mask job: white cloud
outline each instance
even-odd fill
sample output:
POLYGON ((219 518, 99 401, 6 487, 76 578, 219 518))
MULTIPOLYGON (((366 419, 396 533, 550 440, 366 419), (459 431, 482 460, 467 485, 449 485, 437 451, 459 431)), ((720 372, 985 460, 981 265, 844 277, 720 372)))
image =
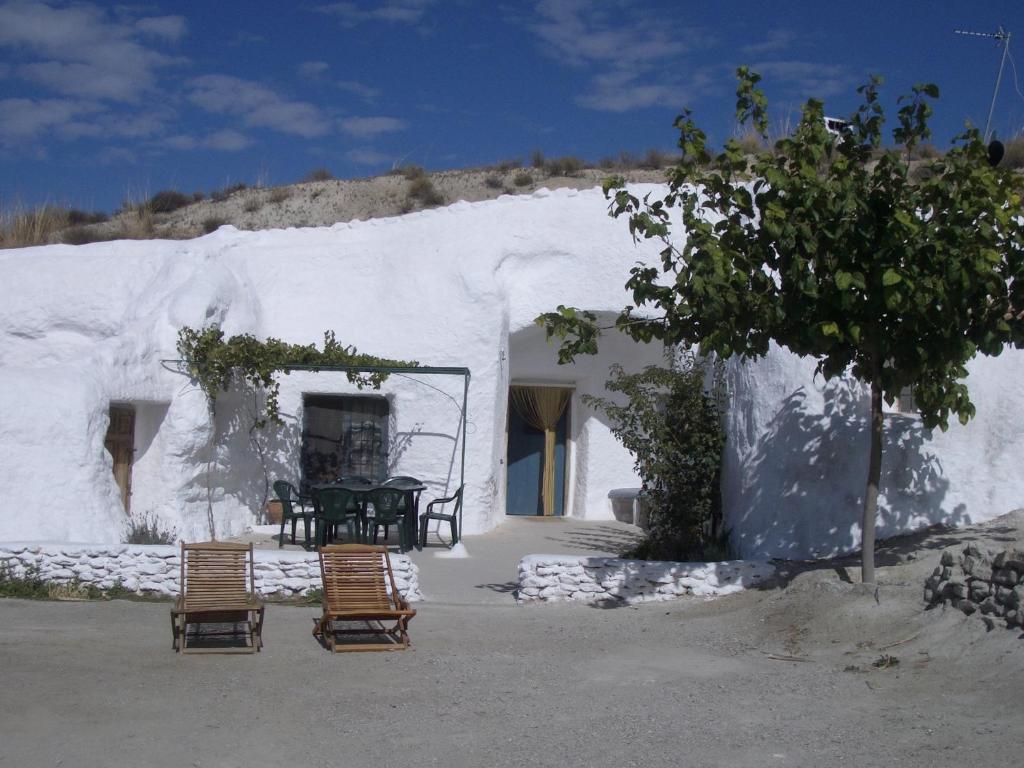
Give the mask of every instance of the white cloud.
POLYGON ((162 133, 168 120, 173 115, 168 109, 156 109, 129 114, 100 111, 90 117, 88 121, 73 120, 56 128, 55 132, 61 139, 72 140, 83 137, 98 138, 108 138, 112 137, 136 139, 147 138, 162 133))
POLYGON ((187 28, 187 22, 183 16, 173 15, 158 17, 144 18, 135 22, 134 26, 141 32, 163 38, 171 42, 176 42, 184 36, 187 28))
POLYGON ((340 125, 343 131, 350 135, 360 138, 368 138, 387 133, 401 131, 407 127, 405 121, 396 118, 381 116, 359 117, 347 118, 340 121, 340 125))
POLYGON ((144 92, 153 89, 158 68, 182 62, 180 58, 161 53, 140 38, 154 35, 166 39, 184 34, 183 20, 178 17, 152 17, 139 19, 132 23, 114 20, 105 9, 89 4, 60 7, 36 0, 12 0, 0 5, 0 47, 13 48, 23 63, 15 68, 16 75, 63 94, 133 102, 144 92))
POLYGON ((617 67, 635 67, 669 60, 690 50, 693 32, 657 22, 658 18, 640 11, 634 3, 615 3, 595 4, 585 0, 542 0, 535 6, 540 19, 531 25, 534 32, 552 48, 551 53, 561 59, 576 66, 614 62, 617 67))
POLYGON ((758 42, 744 46, 741 50, 743 54, 747 56, 754 55, 761 55, 791 48, 797 40, 796 34, 792 30, 779 28, 768 31, 764 39, 758 42))
POLYGON ((594 76, 587 91, 577 97, 577 103, 584 107, 596 110, 614 112, 624 112, 634 109, 663 105, 682 106, 687 100, 688 92, 681 84, 648 83, 641 81, 635 73, 619 70, 594 76))
POLYGON ((360 97, 365 100, 370 101, 374 100, 380 94, 379 90, 365 85, 357 81, 345 80, 336 82, 336 85, 340 90, 351 93, 360 97))
POLYGON ((326 72, 329 68, 328 62, 320 61, 307 61, 301 63, 296 70, 302 77, 315 78, 326 72))
POLYGON ((765 79, 789 84, 802 97, 824 97, 849 90, 855 83, 855 78, 842 66, 803 61, 762 61, 751 64, 751 69, 759 73, 765 79))
POLYGON ((225 151, 239 151, 249 146, 253 143, 249 137, 238 131, 231 129, 224 129, 211 134, 206 138, 205 145, 210 148, 225 151))
POLYGON ((390 156, 368 147, 350 149, 345 153, 345 157, 352 162, 363 165, 374 166, 385 164, 391 162, 392 158, 390 156))
POLYGON ((365 22, 383 22, 413 24, 420 23, 428 9, 437 0, 384 0, 368 7, 355 2, 336 2, 319 6, 314 10, 335 17, 343 26, 352 27, 365 22))
POLYGON ((674 73, 683 71, 682 60, 686 53, 710 43, 710 36, 698 29, 663 23, 665 19, 630 2, 619 0, 598 4, 582 0, 540 0, 535 7, 536 15, 526 24, 538 37, 545 53, 573 67, 590 71, 589 84, 576 100, 580 105, 590 109, 619 112, 650 106, 679 106, 693 87, 692 76, 683 77, 674 73))
POLYGON ((214 114, 226 114, 238 116, 247 126, 269 128, 280 132, 311 138, 328 134, 331 123, 316 106, 307 102, 287 100, 262 84, 226 75, 205 75, 189 81, 189 101, 214 114))
POLYGON ((230 129, 226 129, 209 134, 204 137, 196 137, 184 134, 179 134, 162 139, 162 144, 171 148, 186 151, 197 149, 211 149, 223 151, 239 151, 249 146, 253 143, 251 139, 240 132, 230 129))
POLYGON ((65 99, 38 99, 13 98, 0 100, 0 141, 22 141, 35 138, 44 133, 55 129, 70 122, 75 118, 95 110, 96 106, 65 99))

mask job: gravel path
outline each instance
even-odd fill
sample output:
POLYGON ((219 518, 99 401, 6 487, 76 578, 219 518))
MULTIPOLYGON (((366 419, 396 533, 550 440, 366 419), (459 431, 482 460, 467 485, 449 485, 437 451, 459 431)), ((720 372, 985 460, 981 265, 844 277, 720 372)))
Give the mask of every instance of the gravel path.
POLYGON ((263 652, 255 656, 179 656, 171 652, 166 604, 0 601, 0 766, 308 766, 328 764, 406 766, 760 766, 942 766, 962 763, 1013 764, 1024 741, 1024 718, 1020 718, 1020 642, 1011 637, 987 637, 951 614, 941 619, 980 642, 993 640, 999 654, 1016 655, 1012 677, 983 684, 958 672, 956 658, 926 658, 904 648, 909 663, 882 671, 843 671, 878 654, 844 641, 805 662, 781 661, 767 656, 756 627, 762 594, 728 597, 711 604, 688 602, 608 610, 559 605, 522 607, 422 605, 410 628, 414 646, 408 653, 330 655, 309 636, 316 608, 270 605, 263 652))
MULTIPOLYGON (((923 610, 922 585, 945 547, 962 547, 965 540, 1020 546, 1024 512, 979 528, 917 536, 886 544, 879 552, 879 590, 864 589, 844 560, 783 570, 779 585, 707 602, 692 600, 610 609, 561 604, 515 607, 496 577, 482 571, 463 580, 460 602, 446 602, 447 589, 424 584, 426 596, 410 626, 413 649, 397 653, 330 655, 310 635, 317 607, 273 604, 268 607, 264 651, 254 656, 179 656, 171 651, 167 604, 118 601, 86 603, 0 600, 0 765, 92 768, 322 766, 724 766, 898 766, 1018 765, 1024 740, 1024 640, 1019 631, 985 630, 982 622, 953 610, 923 610), (886 655, 899 662, 881 669, 872 665, 886 655)), ((597 550, 616 530, 596 539, 570 528, 544 528, 543 535, 597 550)), ((492 559, 483 544, 469 550, 482 561, 492 559)), ((424 566, 424 577, 433 582, 446 572, 424 566)))

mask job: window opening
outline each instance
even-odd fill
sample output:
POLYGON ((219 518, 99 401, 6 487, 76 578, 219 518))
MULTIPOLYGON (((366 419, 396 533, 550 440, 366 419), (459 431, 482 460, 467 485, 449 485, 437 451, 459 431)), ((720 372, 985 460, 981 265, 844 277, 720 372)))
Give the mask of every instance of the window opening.
POLYGON ((377 479, 386 477, 388 465, 388 430, 389 404, 387 398, 373 396, 308 395, 304 399, 304 412, 301 459, 302 478, 301 483, 305 490, 313 484, 333 481, 342 476, 356 475, 377 479))

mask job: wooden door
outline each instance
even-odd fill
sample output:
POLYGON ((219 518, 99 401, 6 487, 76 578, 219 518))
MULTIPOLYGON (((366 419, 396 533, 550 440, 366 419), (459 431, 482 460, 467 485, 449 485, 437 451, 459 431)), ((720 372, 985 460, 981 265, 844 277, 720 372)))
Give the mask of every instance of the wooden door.
POLYGON ((131 485, 131 470, 134 452, 134 427, 135 413, 133 407, 124 405, 110 405, 110 421, 105 441, 105 447, 112 457, 114 478, 120 490, 122 500, 126 513, 130 511, 131 485))

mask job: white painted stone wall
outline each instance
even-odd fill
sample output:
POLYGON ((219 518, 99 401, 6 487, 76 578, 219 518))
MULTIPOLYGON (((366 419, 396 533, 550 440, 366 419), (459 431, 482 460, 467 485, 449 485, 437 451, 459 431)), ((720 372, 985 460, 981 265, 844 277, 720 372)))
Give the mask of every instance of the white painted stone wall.
MULTIPOLYGON (((107 590, 118 584, 133 592, 177 596, 180 591, 180 548, 173 546, 139 545, 112 545, 0 543, 0 568, 6 569, 15 577, 24 576, 30 568, 43 580, 61 583, 75 582, 107 590)), ((318 558, 315 553, 299 552, 291 550, 258 550, 254 551, 254 569, 257 591, 263 596, 288 597, 301 595, 321 587, 318 558)), ((391 559, 396 585, 401 596, 410 602, 421 600, 417 567, 407 555, 391 555, 391 559)))
POLYGON ((552 601, 576 601, 588 603, 610 601, 629 604, 670 600, 685 596, 709 598, 737 592, 762 583, 773 576, 775 569, 768 563, 748 561, 732 561, 697 563, 645 561, 597 557, 537 554, 524 557, 519 561, 517 600, 521 602, 552 601))

